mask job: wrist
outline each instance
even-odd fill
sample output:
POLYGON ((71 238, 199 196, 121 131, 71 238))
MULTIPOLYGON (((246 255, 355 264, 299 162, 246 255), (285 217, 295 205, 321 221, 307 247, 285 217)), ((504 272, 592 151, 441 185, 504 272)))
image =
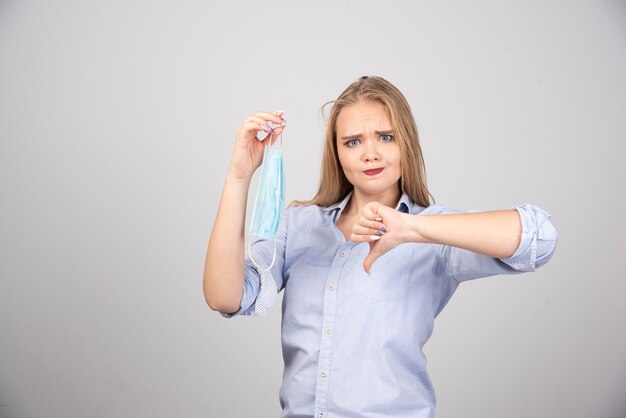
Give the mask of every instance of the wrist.
POLYGON ((424 216, 407 214, 401 214, 404 218, 405 227, 403 228, 403 232, 401 235, 401 242, 426 243, 433 242, 423 235, 423 221, 425 220, 424 216))
POLYGON ((237 152, 234 152, 231 158, 227 173, 226 179, 229 181, 241 183, 249 183, 251 180, 257 167, 254 167, 254 163, 251 161, 247 161, 246 158, 242 158, 237 152))
POLYGON ((252 175, 247 175, 239 172, 231 168, 227 173, 225 183, 234 187, 243 187, 248 188, 252 178, 252 175))
POLYGON ((401 213, 401 217, 403 220, 404 226, 400 235, 400 239, 401 243, 415 242, 415 230, 417 226, 415 224, 415 219, 414 221, 415 216, 409 214, 401 213))

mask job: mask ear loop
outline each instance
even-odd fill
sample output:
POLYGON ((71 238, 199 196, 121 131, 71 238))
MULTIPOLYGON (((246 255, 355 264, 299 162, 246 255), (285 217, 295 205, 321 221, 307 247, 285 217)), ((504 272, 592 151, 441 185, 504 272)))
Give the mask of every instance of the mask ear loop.
MULTIPOLYGON (((250 259, 258 271, 265 272, 269 271, 273 266, 275 262, 276 258, 276 239, 274 239, 274 245, 273 256, 271 264, 265 269, 260 267, 258 263, 254 260, 251 249, 252 240, 250 239, 248 243, 248 255, 250 259)), ((253 207, 252 219, 254 219, 254 215, 256 210, 256 206, 258 198, 258 192, 255 198, 255 203, 253 207)), ((271 138, 270 136, 269 142, 264 149, 264 153, 267 152, 267 147, 272 147, 271 138)), ((282 146, 282 139, 283 133, 281 132, 279 136, 280 140, 281 148, 282 146)), ((279 139, 277 138, 275 142, 279 139)))
POLYGON ((266 269, 261 267, 257 263, 254 259, 251 250, 251 239, 248 244, 248 254, 250 259, 256 268, 259 272, 266 272, 270 271, 274 264, 276 259, 276 240, 273 240, 274 242, 273 258, 271 263, 266 269))

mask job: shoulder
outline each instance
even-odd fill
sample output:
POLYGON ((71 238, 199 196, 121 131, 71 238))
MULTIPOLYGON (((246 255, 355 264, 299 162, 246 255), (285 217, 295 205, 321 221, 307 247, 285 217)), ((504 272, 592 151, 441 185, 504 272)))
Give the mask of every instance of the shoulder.
POLYGON ((314 214, 318 214, 324 212, 326 208, 323 208, 317 205, 307 205, 295 204, 291 203, 286 209, 286 213, 290 213, 293 217, 295 215, 310 214, 308 215, 314 214))
POLYGON ((312 224, 317 223, 329 217, 330 211, 326 208, 315 205, 289 205, 285 211, 285 216, 290 224, 312 224))

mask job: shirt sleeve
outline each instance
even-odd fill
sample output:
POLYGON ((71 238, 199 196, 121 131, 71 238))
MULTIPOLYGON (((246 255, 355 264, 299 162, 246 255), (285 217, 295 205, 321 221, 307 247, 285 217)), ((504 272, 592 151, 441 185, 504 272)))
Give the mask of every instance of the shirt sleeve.
MULTIPOLYGON (((556 229, 550 220, 550 215, 538 207, 528 204, 524 204, 512 207, 519 213, 522 226, 521 239, 518 247, 514 254, 506 258, 493 258, 482 254, 451 246, 441 246, 441 256, 446 270, 450 276, 458 281, 462 281, 501 274, 518 274, 524 272, 531 272, 544 265, 552 258, 557 244, 558 236, 556 229)), ((438 207, 434 212, 440 214, 464 212, 453 209, 438 207)))
POLYGON ((253 240, 250 245, 250 250, 245 252, 244 283, 242 299, 240 309, 233 313, 219 312, 225 318, 230 318, 241 315, 248 316, 260 316, 265 315, 273 309, 276 303, 278 293, 283 289, 283 271, 289 209, 288 208, 281 218, 277 240, 260 238, 253 240))

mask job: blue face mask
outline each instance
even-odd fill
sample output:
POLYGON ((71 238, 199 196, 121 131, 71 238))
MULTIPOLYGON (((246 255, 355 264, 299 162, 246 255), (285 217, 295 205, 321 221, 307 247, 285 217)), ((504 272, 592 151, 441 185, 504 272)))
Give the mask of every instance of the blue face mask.
MULTIPOLYGON (((283 167, 282 151, 277 149, 273 149, 270 143, 264 147, 263 166, 253 212, 249 235, 269 239, 276 240, 278 236, 278 230, 283 209, 285 189, 285 181, 283 167)), ((275 259, 276 248, 274 243, 274 255, 271 265, 265 269, 261 269, 252 258, 252 260, 255 265, 262 270, 267 271, 273 266, 275 259)), ((250 250, 249 252, 250 257, 252 257, 250 250)))

